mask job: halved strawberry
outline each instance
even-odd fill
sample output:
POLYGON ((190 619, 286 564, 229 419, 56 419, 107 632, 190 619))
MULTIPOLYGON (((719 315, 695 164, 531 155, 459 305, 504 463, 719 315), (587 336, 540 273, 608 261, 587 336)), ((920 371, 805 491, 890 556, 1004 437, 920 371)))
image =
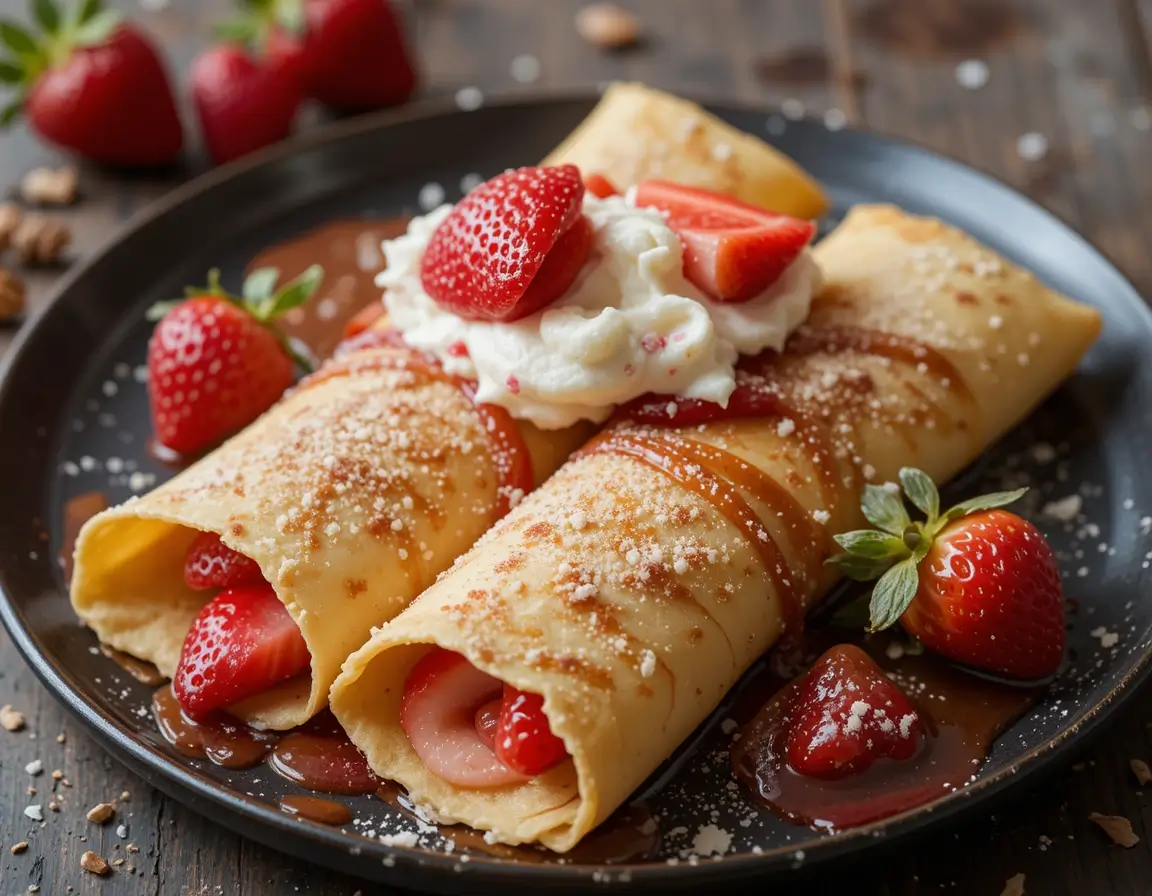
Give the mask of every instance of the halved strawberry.
POLYGON ((477 669, 462 655, 434 646, 413 668, 406 679, 401 707, 401 725, 413 749, 429 771, 448 782, 466 788, 496 787, 522 782, 525 777, 504 764, 486 741, 492 729, 490 722, 478 727, 481 716, 491 719, 494 708, 490 704, 499 699, 503 686, 500 681, 477 669), (485 736, 480 735, 478 728, 483 728, 485 736))
POLYGON ((178 701, 187 715, 196 720, 204 719, 214 711, 260 693, 307 670, 310 664, 310 655, 301 632, 269 584, 232 588, 222 591, 199 612, 186 635, 179 664, 173 679, 173 688, 178 701))
POLYGON ((815 224, 778 214, 705 190, 653 179, 639 185, 635 200, 637 207, 655 207, 666 214, 669 226, 679 235, 684 247, 684 273, 687 278, 716 301, 733 303, 748 301, 768 289, 797 258, 815 234, 815 224))
POLYGON ((837 779, 863 771, 879 758, 908 759, 914 755, 924 735, 924 727, 917 712, 901 690, 866 653, 852 645, 839 645, 824 653, 803 678, 789 711, 785 750, 788 764, 799 774, 826 779, 837 779))
POLYGON ((219 536, 212 532, 201 532, 190 546, 185 558, 184 577, 186 584, 191 588, 199 590, 229 588, 248 585, 257 585, 264 581, 263 574, 255 561, 223 544, 219 536))
POLYGON ((598 198, 605 198, 613 196, 619 196, 620 192, 610 180, 605 176, 597 172, 584 175, 584 184, 587 191, 598 198))
POLYGON ((524 692, 505 684, 502 704, 495 736, 495 753, 505 765, 524 775, 531 777, 540 774, 563 761, 568 755, 563 741, 552 733, 548 720, 543 710, 543 698, 539 695, 524 692))
POLYGON ((426 292, 440 306, 465 319, 508 321, 518 319, 549 304, 565 292, 587 259, 591 249, 591 232, 582 214, 584 187, 577 167, 569 165, 550 167, 531 167, 508 171, 477 187, 464 197, 433 233, 421 262, 421 280, 426 292))

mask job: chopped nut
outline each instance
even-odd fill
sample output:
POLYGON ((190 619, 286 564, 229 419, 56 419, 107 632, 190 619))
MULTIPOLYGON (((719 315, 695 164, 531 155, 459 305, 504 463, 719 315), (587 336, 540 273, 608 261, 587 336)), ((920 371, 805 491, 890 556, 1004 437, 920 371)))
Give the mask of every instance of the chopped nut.
POLYGON ((55 812, 59 812, 60 808, 59 804, 55 801, 49 801, 48 807, 51 811, 55 812))
POLYGON ((66 741, 66 735, 62 732, 56 736, 56 742, 63 745, 66 741))
POLYGON ((10 203, 0 204, 0 252, 6 250, 10 244, 11 239, 22 219, 22 213, 18 207, 10 203))
POLYGON ((1147 763, 1139 759, 1131 759, 1130 764, 1131 769, 1137 779, 1139 785, 1146 785, 1152 783, 1152 770, 1147 763))
POLYGON ((1089 819, 1098 825, 1116 844, 1126 848, 1130 848, 1136 845, 1141 840, 1133 831, 1130 820, 1122 816, 1103 815, 1094 812, 1089 815, 1089 819))
POLYGON ((576 16, 575 25, 577 32, 584 40, 602 49, 617 49, 633 45, 638 41, 640 33, 640 22, 633 14, 612 3, 592 3, 580 10, 576 16))
POLYGON ((126 847, 126 851, 131 854, 139 853, 139 847, 133 843, 129 843, 126 847))
POLYGON ((27 891, 32 894, 40 893, 40 887, 34 884, 28 885, 27 891))
POLYGON ((1025 891, 1024 887, 1025 881, 1025 874, 1019 873, 1007 880, 1000 896, 1025 896, 1025 891))
POLYGON ((115 866, 122 866, 126 861, 122 858, 115 858, 111 864, 115 866))
POLYGON ((125 790, 120 793, 118 800, 120 802, 128 802, 131 798, 130 792, 125 790))
POLYGON ((18 855, 27 851, 29 847, 29 843, 26 841, 22 841, 10 846, 10 852, 14 855, 18 855))
POLYGON ((102 802, 89 809, 86 816, 88 821, 97 824, 103 824, 111 819, 115 813, 115 807, 112 803, 102 802))
POLYGON ((108 863, 101 857, 89 849, 83 853, 80 860, 80 865, 82 869, 93 874, 101 876, 108 874, 110 870, 108 863))
POLYGON ((76 200, 78 184, 78 173, 74 167, 66 166, 59 169, 41 168, 34 169, 26 174, 21 183, 21 195, 25 201, 32 204, 51 205, 67 205, 76 200))
POLYGON ((52 264, 60 260, 60 256, 71 241, 71 233, 65 225, 40 215, 27 215, 11 236, 11 245, 19 254, 23 263, 27 266, 52 264))
POLYGON ((26 293, 25 284, 21 279, 4 268, 0 268, 0 322, 9 321, 18 317, 24 312, 26 293))
POLYGON ((10 705, 7 704, 0 708, 0 726, 10 732, 16 732, 22 730, 25 725, 25 718, 23 714, 15 709, 10 705))
POLYGON ((62 770, 56 769, 51 772, 51 776, 54 781, 60 781, 64 778, 62 770))

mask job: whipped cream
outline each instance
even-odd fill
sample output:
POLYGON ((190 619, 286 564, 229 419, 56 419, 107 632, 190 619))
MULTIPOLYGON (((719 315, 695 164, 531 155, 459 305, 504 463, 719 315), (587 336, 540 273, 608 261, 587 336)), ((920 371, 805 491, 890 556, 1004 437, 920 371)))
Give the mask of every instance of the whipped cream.
POLYGON ((745 303, 715 303, 682 276, 682 243, 655 208, 636 208, 627 197, 598 198, 586 194, 583 207, 596 235, 590 259, 567 292, 544 310, 511 323, 469 321, 439 307, 424 290, 420 278, 421 259, 433 233, 453 208, 447 204, 411 221, 407 233, 382 245, 388 268, 377 277, 391 321, 410 345, 437 356, 447 371, 477 380, 476 400, 503 406, 514 416, 546 429, 564 428, 581 420, 604 421, 617 405, 651 392, 726 404, 734 388, 737 355, 782 348, 789 334, 807 318, 813 293, 819 288, 820 271, 807 248, 769 289, 745 303))

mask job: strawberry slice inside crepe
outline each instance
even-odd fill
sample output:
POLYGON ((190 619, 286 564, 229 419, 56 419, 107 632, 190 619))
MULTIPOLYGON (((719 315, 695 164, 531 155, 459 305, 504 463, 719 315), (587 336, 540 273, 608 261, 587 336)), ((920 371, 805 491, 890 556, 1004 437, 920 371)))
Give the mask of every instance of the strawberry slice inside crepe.
POLYGON ((684 247, 684 273, 687 279, 716 301, 736 303, 749 301, 772 286, 808 245, 815 233, 815 225, 811 222, 778 214, 705 190, 659 180, 651 180, 638 185, 634 203, 639 207, 655 207, 666 215, 668 224, 679 236, 684 247))

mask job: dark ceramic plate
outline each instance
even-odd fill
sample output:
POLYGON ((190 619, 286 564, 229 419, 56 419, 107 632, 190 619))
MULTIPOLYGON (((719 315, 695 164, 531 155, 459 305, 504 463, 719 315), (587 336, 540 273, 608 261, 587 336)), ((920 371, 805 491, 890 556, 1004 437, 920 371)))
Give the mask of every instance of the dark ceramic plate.
POLYGON ((873 135, 788 120, 752 108, 712 107, 732 124, 770 138, 829 188, 838 214, 856 202, 885 201, 956 223, 1061 290, 1103 310, 1105 333, 1073 379, 964 478, 965 488, 1014 480, 1032 484, 1032 509, 1060 552, 1069 594, 1080 602, 1070 636, 1073 659, 1049 695, 1001 737, 976 783, 933 804, 866 828, 830 836, 781 822, 726 787, 724 707, 654 776, 642 795, 660 822, 663 841, 645 860, 599 867, 542 854, 529 863, 465 847, 448 854, 438 832, 375 797, 348 800, 361 823, 339 830, 293 819, 276 810, 277 797, 295 788, 266 770, 235 772, 176 756, 160 741, 146 710, 151 692, 105 658, 71 613, 55 554, 61 542, 62 507, 69 497, 98 488, 116 502, 170 474, 144 451, 148 425, 145 389, 132 373, 143 362, 149 327, 141 312, 153 301, 171 297, 217 264, 232 285, 257 251, 334 218, 391 215, 416 210, 421 188, 438 183, 455 200, 463 177, 531 163, 544 155, 592 109, 593 97, 487 106, 472 112, 419 111, 355 121, 197 180, 139 219, 114 244, 67 278, 49 309, 21 335, 0 387, 0 468, 3 472, 0 524, 0 612, 17 645, 49 689, 116 755, 155 785, 223 824, 275 847, 358 875, 445 893, 598 886, 663 890, 756 876, 766 879, 893 842, 970 811, 1057 763, 1114 713, 1152 669, 1152 600, 1147 598, 1152 541, 1152 479, 1142 467, 1152 430, 1152 316, 1130 285, 1100 253, 1044 210, 984 175, 937 155, 873 135), (695 835, 709 823, 732 834, 730 851, 720 860, 693 856, 695 835), (1036 509, 1076 492, 1084 506, 1076 522, 1057 522, 1036 509), (359 832, 402 834, 390 847, 359 832))

